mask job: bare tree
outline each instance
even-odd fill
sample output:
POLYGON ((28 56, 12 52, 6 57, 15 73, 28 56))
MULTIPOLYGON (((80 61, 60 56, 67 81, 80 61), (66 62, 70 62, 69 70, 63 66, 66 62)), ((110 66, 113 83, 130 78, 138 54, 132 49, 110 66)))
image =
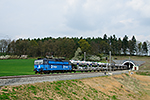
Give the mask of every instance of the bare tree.
POLYGON ((0 40, 0 56, 2 53, 2 40, 0 40))
POLYGON ((148 50, 148 54, 150 57, 150 41, 146 40, 148 50))
POLYGON ((9 39, 3 39, 1 40, 0 41, 0 48, 1 54, 3 54, 4 55, 7 51, 9 43, 10 45, 11 40, 9 39))

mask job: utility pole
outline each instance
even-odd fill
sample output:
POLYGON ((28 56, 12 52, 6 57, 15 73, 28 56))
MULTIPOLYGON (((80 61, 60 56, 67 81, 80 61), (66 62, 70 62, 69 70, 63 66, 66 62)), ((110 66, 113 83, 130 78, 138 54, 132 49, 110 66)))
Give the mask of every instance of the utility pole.
POLYGON ((106 63, 107 73, 108 71, 108 58, 106 56, 107 65, 106 63))
POLYGON ((86 52, 84 52, 84 61, 86 61, 86 52))
POLYGON ((110 56, 110 73, 111 71, 111 51, 109 52, 110 56))
POLYGON ((110 74, 111 72, 111 40, 109 40, 110 44, 110 49, 109 53, 110 59, 109 64, 110 62, 110 74))
POLYGON ((130 63, 130 56, 129 59, 129 69, 131 69, 130 66, 131 68, 130 63))

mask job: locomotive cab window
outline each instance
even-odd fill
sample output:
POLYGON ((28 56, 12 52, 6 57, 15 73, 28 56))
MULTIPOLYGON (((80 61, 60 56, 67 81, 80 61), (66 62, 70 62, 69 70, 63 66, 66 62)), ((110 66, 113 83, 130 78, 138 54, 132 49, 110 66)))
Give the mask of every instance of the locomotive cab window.
POLYGON ((43 64, 43 60, 35 60, 34 63, 36 65, 38 65, 43 64))
POLYGON ((48 61, 46 60, 44 60, 44 64, 48 64, 48 61))

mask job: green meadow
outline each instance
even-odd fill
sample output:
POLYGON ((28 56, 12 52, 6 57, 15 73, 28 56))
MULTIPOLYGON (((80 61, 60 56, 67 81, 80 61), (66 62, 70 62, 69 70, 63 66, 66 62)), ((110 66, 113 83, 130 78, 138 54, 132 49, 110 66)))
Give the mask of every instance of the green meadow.
POLYGON ((30 75, 35 74, 33 70, 34 70, 34 60, 36 59, 8 59, 6 60, 0 60, 0 76, 6 76, 21 75, 30 75))

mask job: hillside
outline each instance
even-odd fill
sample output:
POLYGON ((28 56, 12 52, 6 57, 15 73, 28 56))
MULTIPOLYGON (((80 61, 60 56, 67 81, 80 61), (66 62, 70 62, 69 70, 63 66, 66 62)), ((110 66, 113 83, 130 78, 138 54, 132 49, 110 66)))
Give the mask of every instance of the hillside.
POLYGON ((103 100, 108 99, 119 99, 123 100, 130 99, 136 100, 141 99, 150 99, 150 80, 149 76, 145 76, 134 74, 120 74, 122 75, 118 75, 99 77, 91 78, 75 80, 57 81, 51 82, 47 82, 31 84, 16 86, 9 86, 1 87, 0 92, 0 99, 41 99, 60 100, 73 99, 71 100, 80 99, 86 100, 101 99, 103 100))
POLYGON ((150 70, 150 57, 146 56, 111 56, 114 58, 112 59, 123 60, 129 60, 129 57, 130 57, 131 60, 140 61, 145 61, 145 63, 139 67, 139 70, 150 70))

